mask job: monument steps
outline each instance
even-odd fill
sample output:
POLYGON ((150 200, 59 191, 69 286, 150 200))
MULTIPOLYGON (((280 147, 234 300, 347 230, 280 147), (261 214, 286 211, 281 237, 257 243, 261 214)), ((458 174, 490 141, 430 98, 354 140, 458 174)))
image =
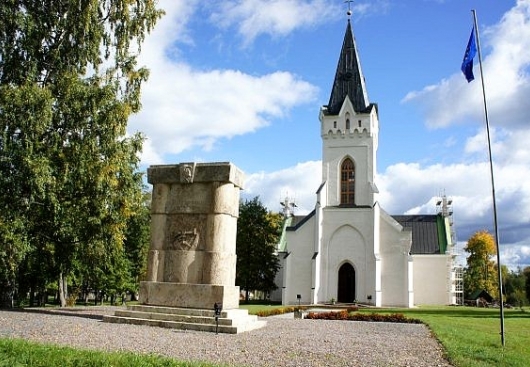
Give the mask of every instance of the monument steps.
POLYGON ((139 305, 137 306, 130 306, 125 310, 117 310, 114 315, 110 315, 104 316, 103 321, 111 323, 123 323, 187 330, 225 333, 234 334, 259 328, 264 326, 266 322, 258 319, 256 315, 249 315, 247 310, 241 309, 234 309, 222 311, 217 324, 213 310, 170 307, 163 307, 139 305))

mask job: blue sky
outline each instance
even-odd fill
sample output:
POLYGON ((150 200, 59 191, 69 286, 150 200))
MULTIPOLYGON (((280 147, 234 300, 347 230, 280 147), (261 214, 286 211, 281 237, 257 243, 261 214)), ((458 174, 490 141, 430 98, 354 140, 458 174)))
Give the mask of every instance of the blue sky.
MULTIPOLYGON (((456 234, 461 247, 476 230, 493 230, 491 190, 478 58, 474 68, 476 80, 468 84, 459 69, 472 26, 472 8, 477 11, 492 135, 502 263, 511 267, 530 266, 530 143, 530 0, 359 0, 352 3, 352 23, 370 101, 379 104, 380 135, 376 186, 380 189, 380 205, 390 214, 435 213, 435 198, 444 193, 453 199, 456 234)), ((288 194, 298 203, 297 215, 307 213, 314 208, 316 190, 321 182, 321 144, 318 115, 321 106, 327 104, 347 22, 347 5, 341 0, 220 0, 216 2, 161 0, 158 5, 167 12, 143 46, 140 63, 151 69, 151 75, 143 90, 143 110, 130 121, 129 132, 142 131, 147 138, 142 156, 142 169, 152 164, 171 164, 185 162, 232 162, 247 174, 244 198, 259 197, 271 211, 280 211, 280 199, 288 194)))

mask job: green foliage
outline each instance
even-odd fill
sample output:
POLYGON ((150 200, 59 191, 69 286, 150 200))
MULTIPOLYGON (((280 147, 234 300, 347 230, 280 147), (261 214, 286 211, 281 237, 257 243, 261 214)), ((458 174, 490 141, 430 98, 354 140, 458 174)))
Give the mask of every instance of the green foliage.
POLYGON ((14 307, 14 294, 17 288, 17 274, 18 266, 28 251, 29 246, 24 235, 23 222, 17 218, 12 218, 7 211, 6 213, 0 213, 0 307, 5 306, 10 307, 14 307))
POLYGON ((478 231, 472 235, 464 249, 469 255, 467 258, 467 266, 465 270, 464 277, 465 296, 467 297, 475 291, 484 289, 493 297, 498 299, 498 288, 497 273, 495 263, 492 259, 496 252, 496 248, 494 239, 492 235, 486 231, 478 231))
POLYGON ((505 276, 503 271, 504 292, 506 296, 506 302, 514 306, 520 307, 528 304, 528 300, 525 293, 525 284, 526 282, 524 272, 520 268, 515 271, 507 272, 505 276))
POLYGON ((525 280, 525 292, 527 300, 530 301, 530 267, 525 267, 523 271, 524 276, 525 280))
POLYGON ((147 259, 150 241, 150 202, 151 192, 144 192, 143 199, 134 215, 130 217, 128 221, 124 245, 126 256, 130 265, 130 271, 133 282, 133 287, 130 291, 138 291, 139 280, 145 280, 147 268, 147 259))
POLYGON ((246 299, 248 302, 248 292, 255 290, 269 292, 277 288, 274 282, 275 276, 279 268, 279 261, 275 254, 276 246, 279 239, 279 231, 281 227, 281 223, 277 215, 268 212, 257 196, 253 199, 240 203, 239 214, 237 225, 237 233, 236 252, 237 256, 236 277, 236 284, 246 291, 246 299))
MULTIPOLYGON (((142 196, 142 176, 137 172, 143 137, 139 134, 126 137, 126 127, 129 116, 140 110, 140 87, 148 75, 147 70, 136 66, 136 57, 146 33, 151 30, 162 13, 156 9, 155 0, 98 0, 76 1, 54 0, 39 2, 8 0, 0 3, 0 143, 0 207, 23 223, 24 232, 18 237, 26 239, 31 246, 23 257, 10 261, 25 272, 19 276, 27 289, 42 288, 54 280, 78 280, 96 268, 105 269, 112 279, 108 280, 115 289, 123 288, 130 272, 122 260, 124 256, 123 246, 129 218, 134 215, 142 196), (48 259, 46 266, 41 266, 42 259, 48 259)), ((8 224, 13 219, 0 217, 8 224)), ((63 305, 66 295, 60 292, 63 305)))

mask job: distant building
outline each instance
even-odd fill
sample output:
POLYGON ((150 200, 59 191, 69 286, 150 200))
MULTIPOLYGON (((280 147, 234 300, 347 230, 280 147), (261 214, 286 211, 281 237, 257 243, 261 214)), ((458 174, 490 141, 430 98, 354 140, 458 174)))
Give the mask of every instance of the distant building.
POLYGON ((316 304, 332 301, 346 303, 357 302, 381 306, 411 307, 418 304, 456 304, 452 224, 449 200, 445 196, 440 199, 440 209, 437 215, 389 215, 380 206, 377 200, 378 191, 375 181, 379 128, 378 106, 369 101, 351 25, 349 19, 345 34, 329 102, 320 112, 322 147, 322 182, 316 193, 315 209, 306 216, 296 216, 288 210, 288 200, 284 204, 285 223, 278 249, 281 268, 277 275, 277 290, 271 294, 271 300, 281 300, 283 304, 316 304))

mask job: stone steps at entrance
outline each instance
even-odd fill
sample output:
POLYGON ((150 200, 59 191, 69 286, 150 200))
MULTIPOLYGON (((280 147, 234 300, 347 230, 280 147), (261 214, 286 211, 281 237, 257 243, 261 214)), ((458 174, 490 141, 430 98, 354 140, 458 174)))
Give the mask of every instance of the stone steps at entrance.
POLYGON ((247 310, 241 309, 222 310, 218 320, 218 327, 216 323, 214 310, 168 307, 162 307, 147 305, 138 305, 136 306, 128 306, 126 310, 117 310, 114 315, 110 315, 104 316, 103 321, 111 323, 125 323, 139 325, 144 325, 177 329, 182 330, 188 330, 212 332, 235 334, 263 327, 267 322, 259 319, 254 315, 249 315, 247 310))

